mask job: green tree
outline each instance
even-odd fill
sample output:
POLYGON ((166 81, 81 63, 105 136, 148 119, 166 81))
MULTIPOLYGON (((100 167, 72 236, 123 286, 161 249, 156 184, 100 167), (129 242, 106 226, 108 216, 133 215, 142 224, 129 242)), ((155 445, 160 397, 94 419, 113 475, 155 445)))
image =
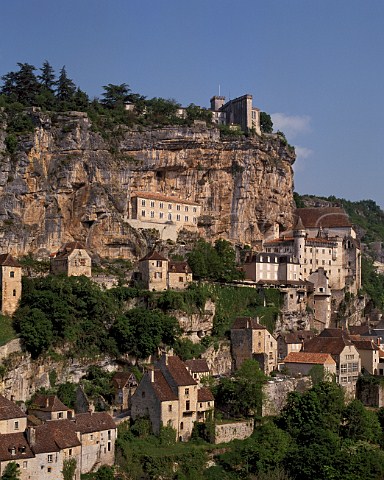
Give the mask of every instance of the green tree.
POLYGON ((179 326, 177 320, 173 317, 168 316, 159 310, 148 311, 142 308, 135 308, 130 310, 123 315, 118 317, 112 329, 112 334, 115 339, 120 352, 123 353, 128 353, 138 358, 144 359, 156 352, 157 348, 163 343, 167 345, 173 345, 179 333, 179 326))
POLYGON ((77 385, 73 383, 69 382, 65 382, 65 383, 59 385, 57 392, 58 397, 66 406, 70 408, 74 408, 76 399, 76 393, 77 385))
POLYGON ((18 314, 22 315, 18 323, 18 329, 21 337, 25 343, 26 347, 31 354, 35 358, 49 348, 53 342, 53 330, 52 323, 42 311, 36 308, 31 308, 25 316, 23 315, 24 311, 19 311, 18 314))
POLYGON ((11 101, 20 103, 26 106, 36 105, 36 97, 40 92, 41 86, 39 83, 35 74, 36 67, 27 63, 16 63, 19 67, 19 71, 15 72, 10 72, 2 77, 3 85, 1 92, 10 98, 11 101))
POLYGON ((75 475, 77 464, 76 459, 74 458, 70 458, 68 459, 64 459, 63 464, 63 468, 62 472, 63 476, 63 480, 73 480, 75 475))
POLYGON ((215 390, 215 400, 220 408, 235 416, 259 416, 261 412, 263 394, 262 389, 263 385, 266 381, 266 377, 260 369, 257 360, 245 360, 235 374, 234 378, 222 378, 215 390))
POLYGON ((56 95, 59 101, 68 103, 72 101, 74 97, 76 90, 76 86, 72 80, 68 76, 64 65, 60 71, 59 77, 56 83, 56 95))
POLYGON ((342 428, 341 433, 346 439, 358 441, 358 440, 376 443, 380 440, 381 430, 379 420, 375 412, 367 410, 359 400, 355 399, 346 406, 344 411, 342 428))
POLYGON ((106 91, 101 95, 104 97, 101 102, 105 106, 108 108, 124 107, 124 104, 130 100, 130 94, 131 90, 128 84, 124 83, 119 85, 111 84, 102 87, 106 91))
POLYGON ((55 83, 55 75, 54 70, 50 63, 46 60, 43 64, 43 65, 40 69, 41 73, 38 77, 39 80, 42 86, 49 91, 53 92, 54 91, 55 83))
POLYGON ((20 478, 20 470, 16 463, 14 462, 9 462, 5 468, 4 472, 1 477, 2 480, 19 480, 20 478))
POLYGON ((270 115, 265 112, 260 112, 260 127, 262 132, 265 133, 272 133, 273 131, 273 123, 270 115))

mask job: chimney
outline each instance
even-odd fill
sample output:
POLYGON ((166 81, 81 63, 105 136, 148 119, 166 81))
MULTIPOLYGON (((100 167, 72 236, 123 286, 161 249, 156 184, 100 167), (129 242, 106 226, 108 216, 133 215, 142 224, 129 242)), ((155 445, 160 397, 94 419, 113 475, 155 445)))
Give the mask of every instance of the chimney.
POLYGON ((36 441, 36 431, 35 427, 28 427, 27 432, 27 439, 30 446, 32 447, 35 445, 36 441))
POLYGON ((151 383, 154 383, 154 368, 150 368, 152 369, 149 369, 148 374, 149 372, 149 378, 151 383))

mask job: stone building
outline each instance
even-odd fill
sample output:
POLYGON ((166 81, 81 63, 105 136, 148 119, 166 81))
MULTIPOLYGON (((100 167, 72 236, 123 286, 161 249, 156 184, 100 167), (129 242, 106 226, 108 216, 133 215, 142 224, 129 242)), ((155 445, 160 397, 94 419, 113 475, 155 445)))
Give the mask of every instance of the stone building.
MULTIPOLYGON (((360 356, 356 348, 346 334, 341 334, 338 336, 327 336, 334 333, 325 331, 321 335, 305 342, 304 343, 303 352, 322 353, 326 353, 331 354, 336 363, 336 380, 339 384, 354 393, 354 391, 358 377, 361 371, 361 363, 360 356)), ((339 330, 337 329, 327 329, 330 330, 339 330)))
POLYGON ((115 400, 114 401, 115 405, 122 410, 130 409, 131 399, 136 390, 138 384, 137 380, 135 376, 132 372, 126 371, 115 373, 112 379, 115 400))
POLYGON ((79 276, 83 275, 88 277, 92 276, 91 269, 92 260, 85 247, 81 242, 69 242, 62 247, 59 251, 51 256, 51 274, 63 274, 69 276, 79 276))
POLYGON ((21 278, 22 280, 22 269, 20 264, 9 254, 0 254, 0 274, 1 296, 1 305, 0 310, 3 315, 13 315, 17 308, 21 297, 22 285, 21 278))
POLYGON ((202 379, 207 378, 209 377, 210 373, 210 372, 206 359, 191 359, 185 361, 185 364, 188 370, 195 381, 198 382, 198 385, 202 385, 201 384, 202 379))
POLYGON ((153 369, 148 370, 143 377, 132 399, 131 415, 133 419, 149 415, 154 433, 158 433, 162 425, 170 426, 176 430, 176 435, 179 441, 186 441, 190 439, 194 423, 198 421, 204 421, 208 413, 214 409, 214 397, 208 388, 200 388, 189 372, 185 364, 176 356, 163 355, 153 369))
POLYGON ((38 394, 34 399, 31 405, 28 409, 28 413, 44 421, 58 420, 65 419, 71 419, 73 415, 73 411, 67 407, 60 401, 56 395, 50 395, 38 394))
POLYGON ((332 291, 347 288, 355 294, 361 286, 361 254, 360 245, 356 237, 356 233, 345 211, 339 207, 325 207, 323 208, 301 208, 296 210, 296 223, 292 231, 284 232, 277 238, 266 241, 263 246, 266 252, 292 254, 298 259, 300 266, 300 277, 306 281, 312 273, 322 267, 329 280, 329 287, 332 291))
POLYGON ((255 282, 272 280, 272 281, 289 283, 290 282, 300 280, 300 267, 298 259, 291 254, 290 255, 275 253, 260 252, 250 255, 245 262, 243 268, 246 280, 251 280, 255 282))
POLYGON ((313 311, 313 323, 312 327, 319 331, 330 326, 331 314, 331 290, 329 287, 329 282, 327 276, 323 267, 319 267, 318 269, 309 275, 308 279, 313 285, 313 290, 308 298, 308 305, 313 311))
POLYGON ((179 198, 175 196, 168 196, 158 193, 138 191, 132 193, 130 199, 127 222, 134 228, 154 228, 159 230, 161 240, 170 239, 176 242, 178 233, 182 229, 186 229, 192 231, 197 231, 198 218, 201 214, 201 206, 196 202, 186 199, 179 198))
POLYGON ((336 376, 336 363, 330 354, 326 353, 300 352, 290 352, 283 361, 286 368, 291 375, 309 375, 311 370, 315 366, 320 366, 324 368, 324 373, 331 376, 336 376))
POLYGON ((168 289, 185 289, 192 281, 192 271, 187 262, 172 262, 154 250, 144 257, 139 260, 139 270, 141 278, 145 288, 149 290, 160 291, 168 289))
POLYGON ((252 105, 253 96, 249 94, 244 95, 225 102, 225 96, 214 96, 210 99, 211 109, 213 113, 212 119, 214 123, 230 125, 239 125, 242 131, 247 132, 254 131, 258 134, 261 135, 260 120, 260 110, 252 105))
POLYGON ((63 478, 62 473, 66 461, 72 459, 76 460, 76 468, 74 480, 80 480, 80 474, 97 470, 102 464, 113 465, 114 461, 115 442, 117 433, 116 426, 111 416, 104 412, 80 414, 71 419, 64 417, 64 413, 71 411, 60 402, 47 396, 48 400, 48 407, 42 406, 42 411, 49 414, 40 424, 27 423, 27 415, 13 402, 0 395, 0 475, 2 475, 7 464, 12 461, 20 466, 21 480, 29 480, 40 479, 45 480, 63 478), (50 412, 45 412, 45 408, 49 408, 50 412), (63 412, 62 416, 57 414, 63 412))
POLYGON ((313 331, 305 330, 301 330, 297 331, 284 334, 280 334, 277 339, 278 351, 278 359, 282 360, 286 357, 292 352, 300 352, 302 348, 305 341, 309 340, 315 336, 315 334, 313 331))
POLYGON ((379 375, 380 353, 380 349, 378 345, 372 340, 361 337, 358 338, 351 336, 351 340, 353 344, 356 348, 359 354, 361 361, 361 368, 367 373, 374 375, 379 375))
POLYGON ((235 321, 231 329, 231 345, 233 361, 233 367, 236 371, 246 359, 255 359, 259 362, 261 370, 268 375, 277 368, 277 341, 267 329, 266 327, 258 323, 258 319, 249 317, 238 317, 235 321))

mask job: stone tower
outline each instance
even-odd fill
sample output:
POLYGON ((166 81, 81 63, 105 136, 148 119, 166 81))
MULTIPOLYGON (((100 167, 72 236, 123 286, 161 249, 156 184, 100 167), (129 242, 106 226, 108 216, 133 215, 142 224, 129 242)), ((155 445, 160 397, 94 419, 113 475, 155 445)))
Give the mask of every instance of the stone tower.
POLYGON ((22 285, 21 281, 22 275, 22 270, 21 265, 17 263, 13 257, 9 254, 0 254, 0 274, 1 296, 1 305, 0 310, 2 315, 13 315, 17 308, 21 295, 22 285))
POLYGON ((302 258, 304 258, 304 253, 306 234, 306 230, 299 215, 293 229, 294 247, 294 256, 298 259, 300 264, 302 263, 302 258))

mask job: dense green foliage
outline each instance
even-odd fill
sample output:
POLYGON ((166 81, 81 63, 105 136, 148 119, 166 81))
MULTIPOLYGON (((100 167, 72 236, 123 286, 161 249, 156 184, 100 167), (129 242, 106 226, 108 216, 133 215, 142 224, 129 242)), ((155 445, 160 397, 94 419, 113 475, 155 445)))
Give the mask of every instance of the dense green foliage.
POLYGON ((9 341, 16 337, 16 333, 13 327, 13 323, 11 318, 3 315, 0 315, 0 346, 3 345, 9 341))
POLYGON ((264 133, 272 133, 273 131, 273 123, 270 115, 265 112, 260 112, 260 123, 261 131, 264 133))
POLYGON ((196 279, 205 279, 222 282, 229 282, 243 278, 243 273, 236 267, 236 254, 231 244, 225 240, 217 240, 213 246, 201 238, 196 244, 188 256, 188 262, 196 279))
POLYGON ((362 268, 362 283, 363 289, 369 296, 372 299, 373 303, 377 308, 384 309, 384 275, 377 273, 376 269, 374 268, 372 260, 364 256, 363 255, 361 264, 362 268))
POLYGON ((218 384, 214 387, 215 403, 215 407, 229 414, 233 417, 245 417, 252 416, 256 417, 261 415, 262 399, 262 386, 266 381, 266 377, 260 369, 257 361, 253 360, 245 360, 235 374, 233 378, 222 378, 218 384))
POLYGON ((1 477, 2 480, 19 480, 20 478, 20 470, 16 463, 14 462, 9 462, 5 468, 4 472, 1 477))

